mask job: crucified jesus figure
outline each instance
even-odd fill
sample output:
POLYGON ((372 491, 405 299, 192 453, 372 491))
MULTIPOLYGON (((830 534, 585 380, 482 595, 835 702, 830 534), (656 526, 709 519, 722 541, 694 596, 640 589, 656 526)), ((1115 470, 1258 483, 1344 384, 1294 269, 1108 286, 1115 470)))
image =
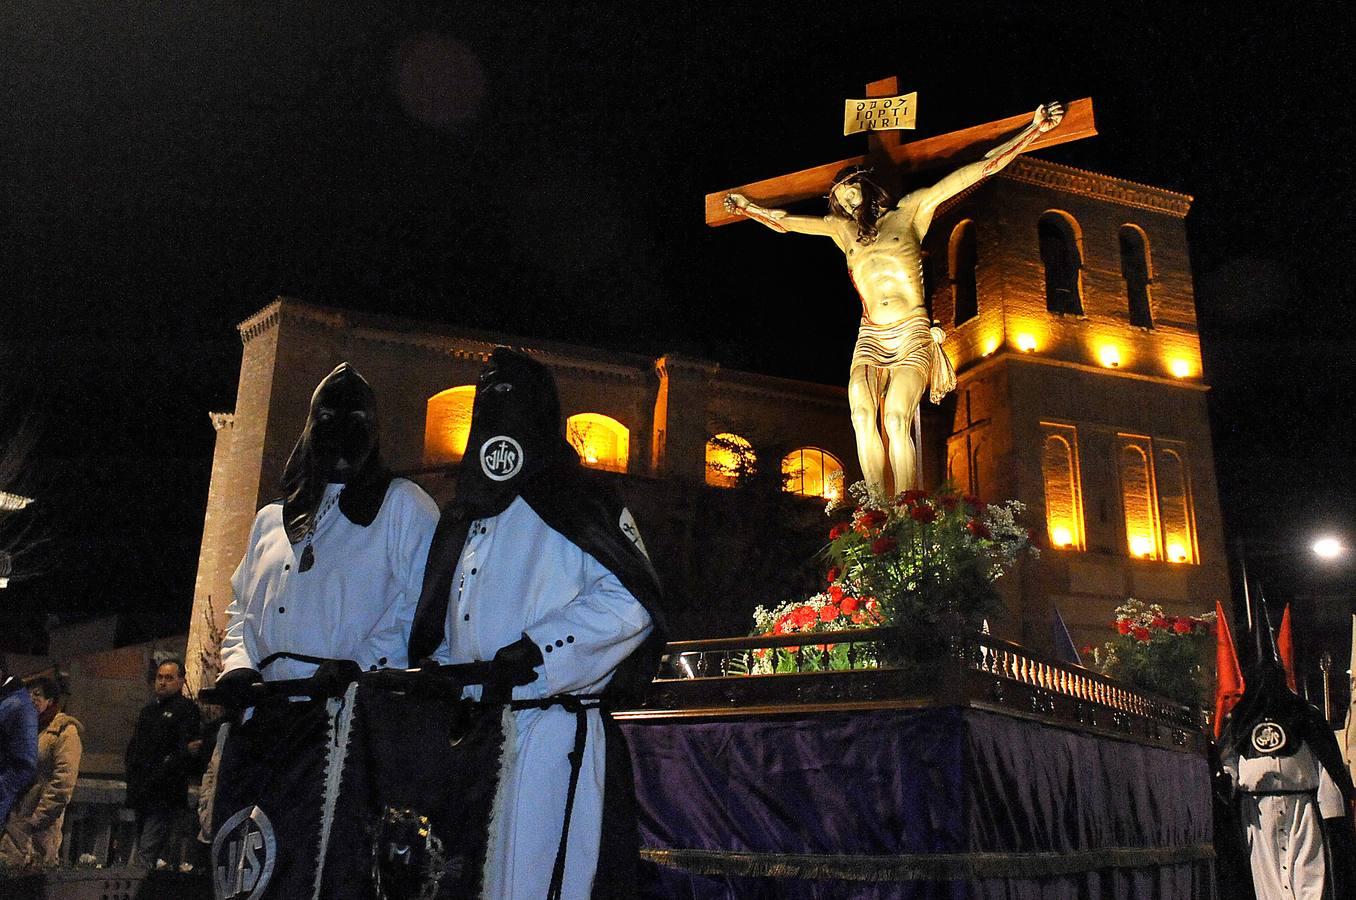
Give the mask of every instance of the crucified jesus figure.
POLYGON ((750 218, 778 232, 792 232, 830 237, 845 255, 849 273, 862 301, 862 320, 850 367, 849 399, 858 457, 866 481, 875 493, 885 492, 886 440, 895 492, 917 487, 917 411, 926 386, 935 404, 956 385, 954 371, 941 346, 945 332, 928 318, 923 287, 921 245, 937 210, 944 202, 1005 167, 1040 134, 1057 127, 1065 112, 1060 102, 1050 102, 1037 108, 1030 125, 1011 139, 989 151, 983 159, 957 169, 931 186, 908 193, 891 208, 885 191, 870 179, 869 171, 856 166, 840 172, 828 194, 830 213, 822 217, 789 214, 786 210, 759 207, 740 194, 729 194, 724 201, 727 211, 750 218))

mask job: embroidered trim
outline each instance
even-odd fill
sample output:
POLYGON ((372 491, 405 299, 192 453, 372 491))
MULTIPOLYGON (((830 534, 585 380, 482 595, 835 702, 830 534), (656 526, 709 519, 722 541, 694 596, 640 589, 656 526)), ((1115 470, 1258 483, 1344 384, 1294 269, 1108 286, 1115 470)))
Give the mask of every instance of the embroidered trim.
POLYGON ((642 848, 641 857, 661 865, 699 875, 789 878, 873 882, 893 881, 968 880, 987 878, 1035 878, 1086 872, 1109 868, 1139 868, 1192 863, 1215 859, 1213 845, 1202 843, 1175 847, 1153 848, 1109 848, 1067 853, 981 853, 870 855, 838 854, 796 854, 642 848))
POLYGON ((325 701, 330 718, 329 743, 326 764, 326 777, 319 844, 312 899, 321 900, 321 894, 324 866, 332 824, 341 786, 344 766, 350 742, 356 695, 358 685, 356 681, 349 684, 342 698, 330 698, 325 701))

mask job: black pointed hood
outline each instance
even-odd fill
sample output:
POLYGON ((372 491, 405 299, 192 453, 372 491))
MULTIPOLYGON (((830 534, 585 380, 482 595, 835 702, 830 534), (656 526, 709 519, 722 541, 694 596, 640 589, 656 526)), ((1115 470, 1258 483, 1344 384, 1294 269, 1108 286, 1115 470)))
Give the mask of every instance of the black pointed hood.
POLYGON ((1232 747, 1245 757, 1263 755, 1288 756, 1296 752, 1302 742, 1308 742, 1315 751, 1322 732, 1331 733, 1318 710, 1290 689, 1277 650, 1265 598, 1259 590, 1252 607, 1251 636, 1252 657, 1246 662, 1244 693, 1227 718, 1222 735, 1222 746, 1232 747))
POLYGON ((552 374, 543 364, 505 346, 494 349, 478 380, 467 447, 458 472, 455 505, 472 518, 493 516, 505 509, 526 486, 546 472, 561 468, 579 468, 578 455, 564 438, 558 394, 552 374))
POLYGON ((321 381, 312 395, 307 421, 284 469, 282 480, 284 525, 290 541, 296 543, 303 539, 316 514, 328 483, 344 483, 338 507, 348 520, 364 527, 371 524, 378 513, 392 477, 380 458, 379 431, 375 394, 364 378, 348 362, 343 362, 321 381))

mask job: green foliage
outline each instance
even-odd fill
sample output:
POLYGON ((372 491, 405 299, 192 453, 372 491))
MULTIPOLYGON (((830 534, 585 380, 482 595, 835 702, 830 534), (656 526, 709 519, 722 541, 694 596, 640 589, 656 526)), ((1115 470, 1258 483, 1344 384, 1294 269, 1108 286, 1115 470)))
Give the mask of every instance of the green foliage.
POLYGON ((830 531, 830 577, 854 595, 877 598, 886 624, 902 626, 901 641, 889 654, 902 660, 928 659, 942 652, 949 634, 979 630, 984 620, 1001 611, 1001 599, 994 584, 1024 553, 1034 553, 1026 529, 1017 521, 1025 507, 1016 501, 992 505, 945 487, 933 493, 919 490, 904 492, 892 498, 874 497, 859 483, 849 490, 857 505, 830 531))

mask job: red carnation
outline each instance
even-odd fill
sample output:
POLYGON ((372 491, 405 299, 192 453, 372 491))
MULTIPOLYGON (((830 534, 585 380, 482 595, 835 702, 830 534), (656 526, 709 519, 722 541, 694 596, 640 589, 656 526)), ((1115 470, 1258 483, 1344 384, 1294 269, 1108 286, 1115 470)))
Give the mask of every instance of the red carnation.
POLYGON ((850 615, 858 611, 860 604, 859 598, 849 596, 841 597, 840 606, 842 613, 850 615))
POLYGON ((924 503, 913 507, 910 511, 910 516, 916 521, 923 523, 930 523, 936 520, 937 514, 935 508, 930 505, 924 503))
POLYGON ((843 600, 844 596, 844 591, 842 587, 837 585, 833 585, 829 587, 827 592, 830 598, 835 602, 839 602, 843 600))
POLYGON ((987 504, 981 499, 973 495, 965 495, 963 499, 965 503, 971 507, 977 514, 983 511, 987 504))
POLYGON ((874 541, 871 545, 871 552, 876 555, 881 555, 895 550, 898 546, 898 542, 894 537, 884 536, 874 541))
POLYGON ((1132 626, 1131 632, 1135 639, 1141 641, 1148 641, 1150 638, 1150 633, 1148 629, 1140 626, 1132 626))
POLYGON ((1115 627, 1119 634, 1124 635, 1129 634, 1132 628, 1131 623, 1128 619, 1118 618, 1115 622, 1115 627))
POLYGON ((958 497, 953 494, 946 494, 938 497, 938 501, 946 511, 954 510, 960 502, 958 497))
POLYGON ((826 579, 829 584, 837 581, 841 574, 839 567, 833 565, 828 571, 826 575, 826 579))
POLYGON ((1178 634, 1189 634, 1193 629, 1193 623, 1189 618, 1179 617, 1172 623, 1173 631, 1178 634))
POLYGON ((968 521, 965 527, 970 534, 978 538, 985 539, 992 539, 992 533, 986 524, 976 518, 968 521))
POLYGON ((839 616, 839 607, 833 604, 827 604, 819 609, 819 617, 821 621, 827 623, 832 621, 839 616))
POLYGON ((816 613, 812 607, 806 606, 801 606, 794 610, 791 615, 794 623, 797 627, 803 629, 809 626, 815 621, 816 613))
POLYGON ((1095 648, 1091 645, 1085 645, 1080 651, 1080 656, 1085 657, 1089 657, 1095 655, 1095 648))
POLYGON ((914 505, 920 503, 928 497, 928 491, 915 489, 904 491, 899 495, 898 502, 901 505, 914 505))
POLYGON ((1150 627, 1166 630, 1169 626, 1169 622, 1168 619, 1162 616, 1156 616, 1150 623, 1150 627))
POLYGON ((848 532, 850 525, 846 522, 839 522, 832 527, 829 533, 829 538, 832 542, 848 532))
POLYGON ((888 516, 885 512, 877 510, 870 510, 862 515, 858 520, 856 525, 857 531, 865 536, 870 532, 878 528, 888 520, 888 516))

